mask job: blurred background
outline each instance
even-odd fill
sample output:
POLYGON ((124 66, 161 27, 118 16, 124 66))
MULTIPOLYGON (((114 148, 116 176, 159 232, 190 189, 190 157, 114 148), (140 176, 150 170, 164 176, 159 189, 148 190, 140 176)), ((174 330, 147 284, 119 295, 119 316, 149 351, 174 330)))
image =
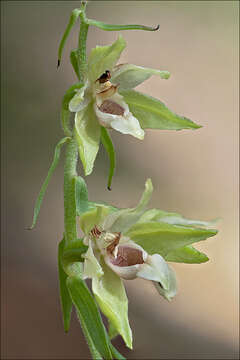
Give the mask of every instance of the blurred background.
MULTIPOLYGON (((137 89, 160 99, 173 111, 204 126, 200 130, 166 131, 147 131, 143 142, 116 132, 111 132, 117 153, 117 167, 112 193, 106 190, 108 159, 103 149, 99 153, 93 174, 86 178, 90 199, 97 201, 104 200, 121 207, 134 206, 140 197, 147 177, 152 177, 155 192, 150 206, 180 213, 189 218, 207 220, 221 217, 218 236, 196 245, 209 256, 210 261, 201 265, 172 264, 177 273, 179 293, 170 304, 158 295, 150 282, 139 280, 125 282, 129 299, 129 314, 134 336, 134 351, 128 350, 119 337, 113 342, 128 359, 238 359, 238 104, 238 1, 91 1, 86 12, 89 17, 111 23, 137 23, 149 25, 161 24, 159 32, 122 31, 128 45, 120 61, 170 71, 172 76, 167 81, 154 76, 137 89)), ((57 245, 63 233, 63 157, 51 181, 43 203, 36 229, 32 231, 24 230, 31 223, 35 199, 51 162, 55 145, 63 135, 60 124, 59 114, 62 95, 76 80, 69 61, 69 51, 77 45, 78 26, 75 27, 66 46, 61 67, 56 69, 58 45, 72 10, 80 5, 78 1, 5 1, 1 3, 2 17, 2 285, 2 359, 86 359, 90 356, 74 312, 69 334, 64 334, 59 303, 57 269, 57 245)), ((88 49, 113 42, 119 35, 115 32, 105 32, 96 28, 89 28, 88 49)))

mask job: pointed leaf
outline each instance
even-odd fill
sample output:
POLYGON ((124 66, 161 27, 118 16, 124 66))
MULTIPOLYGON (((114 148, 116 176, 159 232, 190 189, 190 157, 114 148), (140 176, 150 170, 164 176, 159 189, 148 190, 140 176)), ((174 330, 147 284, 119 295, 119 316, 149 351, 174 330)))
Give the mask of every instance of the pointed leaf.
POLYGON ((164 257, 170 252, 183 246, 203 240, 207 239, 209 237, 216 235, 217 231, 215 230, 196 228, 186 227, 154 222, 148 222, 144 223, 139 223, 132 226, 126 234, 128 236, 135 242, 142 247, 147 253, 152 254, 158 253, 164 257))
POLYGON ((149 78, 153 75, 158 75, 163 79, 168 79, 170 75, 171 74, 167 71, 155 70, 156 69, 147 68, 131 64, 120 64, 122 65, 117 65, 112 74, 111 82, 114 84, 119 84, 119 90, 123 90, 130 89, 134 88, 149 78))
POLYGON ((74 9, 71 14, 69 21, 69 22, 61 40, 58 51, 58 66, 60 65, 63 49, 65 45, 67 38, 69 35, 72 28, 76 22, 81 12, 81 10, 79 9, 74 9))
POLYGON ((77 309, 81 324, 83 324, 92 340, 95 347, 99 354, 105 359, 112 359, 112 355, 110 350, 108 337, 99 312, 96 304, 89 290, 84 281, 77 277, 72 276, 67 279, 67 285, 73 302, 77 309))
POLYGON ((104 147, 108 154, 110 163, 109 171, 108 184, 107 186, 109 190, 111 190, 111 186, 112 180, 114 173, 116 165, 116 156, 113 144, 109 135, 106 129, 107 128, 101 127, 101 141, 104 147))
POLYGON ((76 210, 77 216, 81 216, 81 215, 89 210, 88 193, 87 187, 85 182, 83 178, 79 176, 74 178, 75 184, 75 190, 76 206, 76 210))
POLYGON ((201 127, 190 120, 184 117, 177 115, 170 110, 160 101, 152 97, 133 90, 121 90, 120 93, 124 98, 124 99, 129 106, 130 110, 133 114, 139 121, 141 128, 144 129, 148 128, 151 129, 176 130, 187 129, 197 129, 201 127))
POLYGON ((123 355, 119 353, 117 349, 110 343, 110 348, 113 358, 113 359, 122 360, 126 360, 126 359, 123 355))
POLYGON ((95 26, 103 30, 108 31, 112 31, 131 30, 140 30, 151 31, 155 31, 159 29, 159 25, 155 26, 157 27, 152 27, 141 25, 131 24, 133 25, 123 25, 109 24, 91 19, 87 19, 87 23, 90 25, 95 26))
POLYGON ((64 239, 59 243, 58 250, 58 272, 59 278, 60 296, 62 312, 63 316, 64 328, 65 332, 69 331, 71 316, 72 306, 72 302, 66 283, 67 277, 68 277, 64 270, 62 266, 62 260, 64 248, 64 239))
POLYGON ((130 348, 132 348, 132 334, 131 329, 129 325, 128 318, 128 301, 122 281, 112 270, 103 263, 101 263, 104 273, 104 274, 101 278, 94 277, 92 281, 92 289, 101 310, 106 317, 111 321, 113 325, 119 333, 123 338, 126 344, 130 348))
POLYGON ((78 144, 80 157, 84 167, 85 175, 91 174, 96 156, 98 152, 99 147, 100 135, 100 126, 93 110, 92 102, 86 108, 82 111, 77 112, 75 116, 75 131, 76 139, 78 144))
POLYGON ((88 65, 88 70, 90 81, 94 82, 107 70, 111 71, 113 67, 118 60, 120 56, 126 45, 125 41, 121 35, 120 35, 116 41, 112 45, 108 46, 98 46, 92 50, 89 56, 88 65))
POLYGON ((209 259, 204 253, 200 252, 192 246, 188 245, 189 246, 182 247, 168 253, 165 258, 166 261, 184 263, 189 263, 191 264, 196 263, 198 264, 203 263, 208 261, 209 259))
POLYGON ((66 138, 61 139, 57 145, 56 146, 53 160, 48 172, 48 173, 40 190, 39 194, 35 203, 32 225, 29 228, 29 230, 33 229, 36 223, 41 206, 48 184, 55 169, 59 161, 61 148, 63 144, 69 140, 70 138, 68 137, 64 137, 66 138))

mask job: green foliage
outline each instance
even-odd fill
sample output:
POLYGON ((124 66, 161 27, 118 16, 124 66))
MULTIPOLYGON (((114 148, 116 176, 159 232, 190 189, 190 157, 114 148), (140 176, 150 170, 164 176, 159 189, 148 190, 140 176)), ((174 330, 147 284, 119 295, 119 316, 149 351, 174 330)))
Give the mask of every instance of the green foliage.
POLYGON ((91 19, 87 19, 87 23, 90 25, 95 26, 103 30, 108 31, 113 31, 132 30, 140 30, 151 31, 155 31, 159 29, 159 25, 155 26, 157 27, 152 27, 141 25, 136 25, 132 24, 128 25, 123 25, 109 24, 91 19))
POLYGON ((61 139, 57 145, 56 146, 53 160, 48 172, 47 176, 41 188, 35 204, 32 224, 29 229, 31 230, 35 227, 40 210, 43 199, 48 186, 50 180, 59 161, 61 148, 63 144, 64 144, 71 138, 67 137, 64 137, 66 138, 61 139))

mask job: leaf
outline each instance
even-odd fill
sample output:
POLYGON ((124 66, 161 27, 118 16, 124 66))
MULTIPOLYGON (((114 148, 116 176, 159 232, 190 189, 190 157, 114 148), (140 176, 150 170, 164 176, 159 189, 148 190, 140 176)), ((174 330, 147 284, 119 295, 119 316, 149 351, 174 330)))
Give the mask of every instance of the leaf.
POLYGON ((114 70, 112 75, 111 82, 116 85, 119 84, 119 90, 123 90, 130 89, 134 88, 149 78, 153 75, 158 75, 163 79, 167 79, 170 77, 170 73, 168 71, 154 70, 156 69, 147 68, 131 64, 121 64, 116 66, 114 70))
POLYGON ((126 360, 124 356, 123 358, 123 355, 119 353, 117 349, 110 343, 110 347, 113 358, 113 359, 122 360, 126 360))
POLYGON ((62 312, 63 316, 64 328, 65 332, 69 331, 71 316, 72 306, 72 302, 66 283, 67 277, 68 277, 64 270, 62 266, 62 260, 64 249, 64 239, 59 243, 58 250, 58 270, 59 278, 60 296, 62 312))
POLYGON ((63 144, 71 138, 68 137, 64 137, 66 138, 61 139, 56 146, 53 160, 48 172, 48 173, 40 190, 39 194, 35 203, 34 210, 32 225, 28 228, 29 230, 33 229, 36 224, 37 219, 40 211, 41 206, 48 184, 55 169, 59 161, 60 155, 60 151, 63 144))
POLYGON ((74 276, 67 279, 67 285, 73 302, 77 309, 77 310, 81 324, 86 328, 88 333, 91 338, 94 345, 98 353, 105 359, 112 359, 112 355, 110 350, 108 337, 99 312, 96 304, 89 290, 84 281, 77 277, 74 276))
POLYGON ((72 28, 76 22, 81 12, 81 10, 79 9, 74 9, 71 14, 69 21, 69 22, 61 40, 58 51, 58 66, 60 65, 63 49, 65 45, 67 38, 69 35, 72 28))
POLYGON ((155 26, 157 27, 152 27, 141 25, 135 25, 137 24, 129 25, 123 25, 109 24, 91 19, 87 19, 87 23, 90 25, 95 26, 103 30, 108 31, 112 31, 131 30, 140 30, 151 31, 155 31, 159 29, 159 25, 155 26))
POLYGON ((135 242, 142 247, 145 251, 151 255, 157 253, 165 257, 170 252, 174 250, 182 247, 208 238, 217 234, 217 230, 204 229, 179 226, 162 223, 154 222, 147 222, 145 223, 138 223, 131 227, 126 234, 128 236, 135 242))
POLYGON ((76 139, 78 144, 79 152, 80 157, 84 167, 85 175, 90 175, 93 169, 94 162, 97 155, 99 149, 100 133, 100 126, 93 110, 92 102, 82 111, 80 111, 75 114, 75 131, 76 139))
POLYGON ((98 46, 92 50, 89 56, 88 65, 88 74, 91 82, 94 82, 107 70, 111 71, 113 67, 118 60, 120 56, 126 45, 125 41, 121 35, 120 35, 116 41, 112 45, 106 46, 98 46))
POLYGON ((187 263, 192 264, 196 263, 198 264, 203 263, 208 261, 209 259, 204 253, 200 252, 192 246, 188 245, 188 246, 181 247, 175 250, 168 253, 165 258, 166 261, 182 263, 187 263))
POLYGON ((109 172, 108 183, 107 188, 108 186, 108 190, 111 190, 111 186, 112 180, 114 173, 116 165, 116 156, 113 144, 109 135, 106 129, 107 128, 105 128, 101 126, 101 141, 104 147, 108 154, 110 163, 109 172))
POLYGON ((75 49, 70 52, 70 60, 74 70, 78 78, 79 80, 80 78, 80 76, 78 64, 78 51, 79 50, 75 49))
POLYGON ((123 338, 127 346, 132 350, 132 334, 128 319, 128 301, 122 281, 109 267, 102 263, 102 267, 104 272, 103 276, 99 278, 95 276, 92 281, 92 290, 94 294, 102 312, 110 321, 119 333, 123 338))
POLYGON ((145 189, 137 207, 133 208, 125 209, 121 209, 111 214, 104 220, 103 227, 105 230, 109 230, 112 232, 126 232, 132 225, 136 223, 141 216, 143 211, 144 211, 151 197, 153 189, 151 179, 147 179, 146 183, 145 184, 145 189))
POLYGON ((85 182, 83 178, 79 176, 78 176, 74 178, 75 184, 75 190, 76 208, 76 212, 77 216, 81 216, 81 215, 89 210, 88 193, 87 187, 85 182))
POLYGON ((118 92, 123 96, 125 101, 129 106, 130 110, 133 114, 139 121, 141 128, 144 129, 148 128, 151 129, 173 130, 190 129, 197 129, 201 127, 190 120, 184 117, 177 115, 170 110, 159 100, 147 95, 141 93, 134 90, 122 90, 118 92))

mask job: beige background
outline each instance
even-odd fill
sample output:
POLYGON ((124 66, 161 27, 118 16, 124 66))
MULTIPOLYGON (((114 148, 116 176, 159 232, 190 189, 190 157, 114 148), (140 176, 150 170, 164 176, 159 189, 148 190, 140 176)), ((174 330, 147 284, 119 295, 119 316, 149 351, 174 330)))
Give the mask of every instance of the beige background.
MULTIPOLYGON (((205 127, 196 131, 147 131, 144 142, 112 132, 117 154, 117 169, 112 192, 106 190, 108 159, 102 148, 99 154, 94 173, 86 179, 91 200, 104 200, 123 207, 135 205, 143 189, 146 178, 151 176, 155 189, 151 206, 179 212, 188 217, 205 220, 221 217, 218 236, 196 246, 208 254, 210 262, 200 265, 174 264, 179 284, 179 293, 171 304, 160 298, 148 282, 139 280, 126 282, 130 305, 130 319, 134 335, 134 352, 127 351, 120 338, 114 342, 126 357, 134 359, 230 359, 237 358, 238 344, 238 74, 238 2, 232 1, 121 1, 92 1, 88 7, 88 17, 112 23, 140 23, 148 25, 161 24, 158 32, 123 31, 128 46, 120 61, 171 71, 170 80, 162 80, 156 77, 150 79, 137 89, 160 99, 174 111, 190 118, 205 127)), ((61 69, 56 70, 57 50, 58 44, 72 9, 78 6, 80 2, 68 1, 2 1, 2 138, 3 142, 2 161, 3 170, 2 193, 2 358, 7 359, 81 359, 90 357, 74 313, 70 334, 64 335, 59 305, 56 261, 57 245, 63 231, 62 160, 51 182, 44 201, 36 229, 30 232, 23 229, 30 224, 34 202, 50 163, 55 145, 62 135, 59 119, 60 102, 64 91, 76 80, 68 60, 68 52, 77 45, 77 26, 73 32, 65 49, 61 69)), ((87 48, 110 43, 116 39, 117 33, 90 28, 87 48)))

